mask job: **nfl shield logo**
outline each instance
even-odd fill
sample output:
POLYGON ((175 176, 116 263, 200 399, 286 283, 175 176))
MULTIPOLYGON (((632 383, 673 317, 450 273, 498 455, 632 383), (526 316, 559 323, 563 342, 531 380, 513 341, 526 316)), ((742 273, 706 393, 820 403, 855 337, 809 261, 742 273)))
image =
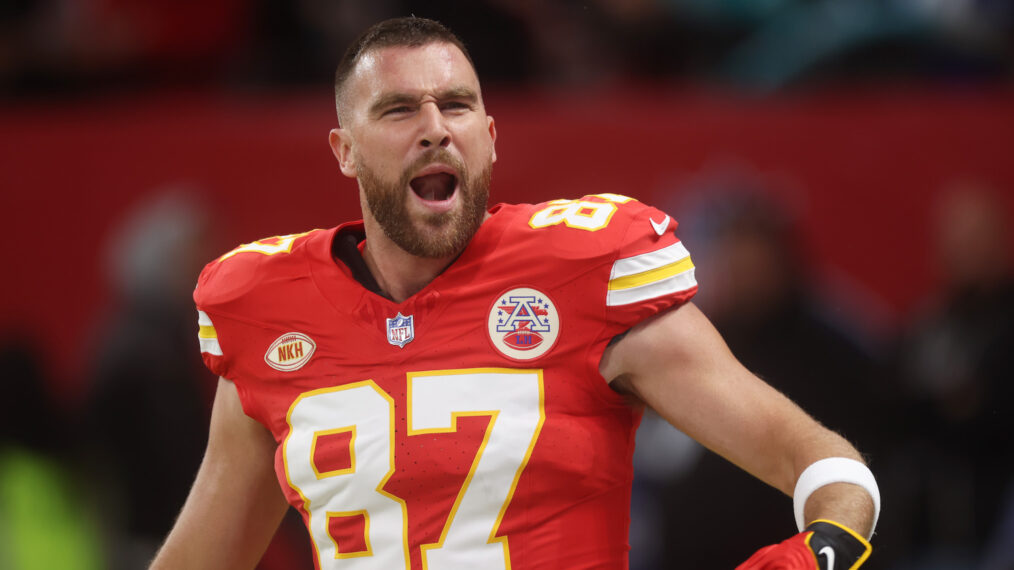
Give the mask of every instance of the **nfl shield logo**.
POLYGON ((408 343, 414 339, 414 332, 413 315, 404 316, 399 312, 396 317, 386 319, 388 340, 390 344, 403 348, 408 343))

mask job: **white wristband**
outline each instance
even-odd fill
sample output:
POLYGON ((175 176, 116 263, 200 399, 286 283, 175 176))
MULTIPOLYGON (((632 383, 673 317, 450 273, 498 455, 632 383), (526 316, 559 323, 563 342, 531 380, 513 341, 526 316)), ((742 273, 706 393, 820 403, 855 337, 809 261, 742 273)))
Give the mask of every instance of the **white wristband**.
POLYGON ((807 467, 796 481, 793 498, 794 513, 797 527, 801 533, 805 528, 804 510, 805 504, 810 495, 819 488, 834 483, 851 483, 864 488, 873 500, 874 508, 873 523, 870 532, 870 538, 877 523, 880 511, 880 493, 875 479, 871 471, 861 462, 851 459, 839 457, 820 459, 807 467))

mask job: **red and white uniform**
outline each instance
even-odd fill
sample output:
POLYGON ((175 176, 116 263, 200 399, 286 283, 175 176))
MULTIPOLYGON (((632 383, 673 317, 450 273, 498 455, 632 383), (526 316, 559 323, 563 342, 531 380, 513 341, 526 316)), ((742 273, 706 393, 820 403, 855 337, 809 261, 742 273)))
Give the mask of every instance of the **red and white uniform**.
POLYGON ((673 233, 676 223, 663 213, 624 196, 605 194, 533 205, 497 205, 459 258, 423 290, 399 304, 366 290, 331 253, 336 234, 361 228, 361 222, 243 245, 205 267, 195 293, 204 361, 216 373, 234 382, 246 413, 267 427, 278 442, 274 465, 284 494, 308 524, 318 569, 471 568, 626 568, 634 434, 641 415, 610 389, 597 368, 608 341, 645 318, 687 301, 697 289, 689 254, 673 233))

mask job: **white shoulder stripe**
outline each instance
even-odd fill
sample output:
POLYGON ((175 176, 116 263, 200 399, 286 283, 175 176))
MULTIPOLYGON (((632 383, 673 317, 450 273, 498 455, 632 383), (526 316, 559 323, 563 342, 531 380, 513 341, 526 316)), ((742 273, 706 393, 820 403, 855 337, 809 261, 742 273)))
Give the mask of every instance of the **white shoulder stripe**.
POLYGON ((694 273, 694 268, 690 267, 687 271, 659 280, 635 287, 608 291, 606 302, 607 306, 619 306, 632 304, 678 292, 687 290, 697 285, 694 273))
POLYGON ((210 354, 216 356, 223 356, 219 343, 217 339, 209 339, 199 338, 201 352, 210 354))
POLYGON ((199 329, 198 336, 201 352, 216 356, 224 356, 217 337, 217 333, 210 318, 205 312, 198 310, 198 319, 199 329))
POLYGON ((613 265, 611 273, 610 280, 646 272, 672 264, 687 258, 690 254, 680 241, 664 248, 643 254, 617 260, 613 265))

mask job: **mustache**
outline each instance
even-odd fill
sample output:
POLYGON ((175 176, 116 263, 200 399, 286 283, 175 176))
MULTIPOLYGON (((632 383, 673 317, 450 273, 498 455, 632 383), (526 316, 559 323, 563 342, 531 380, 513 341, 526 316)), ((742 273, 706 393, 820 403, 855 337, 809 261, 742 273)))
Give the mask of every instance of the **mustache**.
POLYGON ((464 181, 468 179, 468 174, 464 163, 445 148, 439 147, 427 151, 410 164, 403 172, 399 186, 403 187, 409 184, 417 172, 432 164, 442 164, 450 167, 456 171, 460 180, 464 181))

